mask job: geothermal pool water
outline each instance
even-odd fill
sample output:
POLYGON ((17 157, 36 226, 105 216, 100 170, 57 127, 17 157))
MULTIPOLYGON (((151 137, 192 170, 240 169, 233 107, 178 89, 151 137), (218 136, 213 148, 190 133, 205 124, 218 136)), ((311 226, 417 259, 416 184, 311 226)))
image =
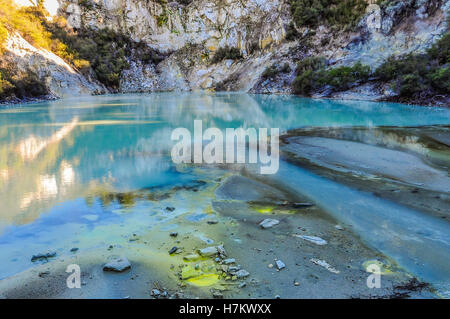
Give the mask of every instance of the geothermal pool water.
MULTIPOLYGON (((170 221, 181 216, 191 222, 207 219, 211 209, 209 200, 196 192, 188 196, 162 197, 151 201, 146 200, 146 190, 159 192, 175 188, 207 188, 202 183, 226 176, 228 168, 188 165, 174 165, 169 153, 174 143, 170 138, 172 130, 178 127, 193 129, 194 120, 203 120, 203 127, 232 128, 279 128, 282 133, 292 129, 304 128, 377 127, 381 126, 398 127, 450 126, 450 110, 446 109, 371 102, 314 100, 288 96, 254 95, 235 93, 153 93, 155 94, 102 96, 53 101, 0 109, 0 261, 0 280, 35 266, 30 259, 33 254, 53 249, 63 258, 71 255, 70 250, 74 246, 85 250, 94 249, 113 242, 117 244, 129 242, 130 238, 122 236, 158 226, 158 231, 176 229, 183 226, 170 221), (167 207, 176 206, 176 211, 159 213, 167 207)), ((390 202, 316 175, 306 169, 281 160, 279 172, 275 176, 261 177, 269 183, 280 183, 306 196, 336 219, 354 226, 354 230, 369 245, 390 257, 415 275, 439 286, 444 293, 449 290, 450 264, 450 227, 447 221, 390 202)), ((212 240, 200 232, 197 236, 206 243, 212 240)), ((160 236, 156 230, 154 237, 160 236)))

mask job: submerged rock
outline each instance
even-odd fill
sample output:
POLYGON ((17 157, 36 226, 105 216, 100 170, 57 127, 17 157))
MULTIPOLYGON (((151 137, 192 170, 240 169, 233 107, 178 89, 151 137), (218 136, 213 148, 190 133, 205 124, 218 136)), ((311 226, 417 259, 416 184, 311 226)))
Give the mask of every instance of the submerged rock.
POLYGON ((126 257, 119 257, 109 262, 103 266, 103 270, 106 271, 122 272, 126 270, 131 268, 131 264, 126 257))
POLYGON ((275 219, 264 219, 259 225, 264 229, 270 228, 274 226, 279 224, 279 221, 275 219))
POLYGON ((366 178, 384 178, 411 185, 419 185, 423 188, 434 191, 447 192, 450 187, 450 181, 445 170, 437 166, 433 166, 422 160, 420 154, 414 154, 414 153, 382 146, 366 144, 358 141, 352 141, 336 139, 328 137, 312 136, 295 136, 287 139, 288 143, 283 148, 283 150, 303 160, 307 160, 313 164, 324 169, 329 169, 342 174, 351 174, 355 176, 366 178))
POLYGON ((174 253, 178 250, 178 247, 175 246, 173 247, 169 250, 169 254, 173 254, 174 253))
POLYGON ((293 202, 292 207, 297 208, 306 208, 314 206, 314 204, 312 203, 294 203, 293 202))
POLYGON ((40 260, 47 260, 49 258, 56 257, 56 252, 52 251, 50 252, 44 253, 40 253, 32 256, 31 260, 32 262, 40 260))
POLYGON ((263 201, 272 200, 287 199, 284 193, 273 187, 251 179, 241 176, 232 175, 215 191, 216 199, 232 200, 255 201, 263 201))

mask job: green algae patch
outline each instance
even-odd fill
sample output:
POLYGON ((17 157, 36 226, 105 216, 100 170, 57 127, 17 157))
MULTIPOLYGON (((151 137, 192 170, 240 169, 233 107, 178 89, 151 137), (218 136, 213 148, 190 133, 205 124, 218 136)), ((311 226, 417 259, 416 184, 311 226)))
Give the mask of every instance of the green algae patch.
POLYGON ((190 254, 183 257, 183 261, 187 263, 189 262, 200 261, 208 261, 209 259, 208 257, 204 257, 199 255, 200 254, 192 253, 194 254, 190 254))
POLYGON ((199 276, 203 273, 198 269, 196 269, 191 265, 186 265, 186 266, 182 268, 181 275, 181 279, 184 280, 199 276))
POLYGON ((201 275, 206 274, 216 273, 215 265, 212 262, 208 261, 206 262, 202 262, 195 265, 194 266, 190 264, 186 265, 182 268, 181 277, 183 280, 188 279, 193 277, 197 277, 201 275))
POLYGON ((252 208, 258 212, 258 213, 265 214, 269 214, 274 212, 275 208, 274 206, 257 206, 252 208))
POLYGON ((261 214, 295 214, 299 212, 299 210, 293 209, 290 208, 285 206, 279 205, 262 204, 251 202, 250 203, 250 208, 255 211, 261 214))
POLYGON ((189 264, 184 266, 181 271, 181 279, 185 281, 190 284, 201 287, 212 286, 218 284, 220 281, 220 277, 216 269, 215 264, 211 261, 207 261, 194 264, 189 264))
POLYGON ((214 210, 213 210, 211 205, 208 205, 207 207, 203 209, 203 211, 204 213, 210 215, 208 214, 213 214, 214 212, 214 210))

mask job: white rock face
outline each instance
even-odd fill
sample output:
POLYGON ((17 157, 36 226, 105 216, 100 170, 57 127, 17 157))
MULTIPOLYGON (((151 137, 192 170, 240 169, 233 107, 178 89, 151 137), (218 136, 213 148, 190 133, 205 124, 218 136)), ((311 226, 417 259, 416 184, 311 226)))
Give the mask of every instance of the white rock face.
POLYGON ((395 3, 397 4, 388 7, 382 14, 380 29, 372 28, 368 22, 369 16, 365 17, 360 24, 366 28, 369 34, 366 41, 351 43, 342 50, 336 53, 334 57, 338 62, 338 65, 343 64, 353 64, 358 61, 366 65, 370 65, 373 69, 379 66, 388 58, 392 56, 400 56, 412 53, 418 53, 423 52, 439 39, 445 31, 447 27, 446 20, 450 6, 450 0, 443 1, 442 9, 432 16, 426 15, 427 5, 431 2, 426 0, 408 0, 395 3), (405 19, 400 19, 408 5, 416 9, 414 14, 405 19), (399 20, 400 24, 396 24, 399 20))
POLYGON ((283 0, 264 1, 260 0, 196 0, 186 6, 173 2, 162 4, 158 1, 122 0, 87 0, 84 5, 74 0, 61 0, 69 25, 75 28, 86 27, 96 29, 109 28, 126 34, 136 41, 142 41, 159 52, 169 54, 183 48, 184 52, 177 52, 158 65, 156 69, 130 62, 130 69, 121 76, 121 91, 128 92, 171 90, 185 91, 199 89, 211 89, 235 73, 240 75, 235 77, 237 81, 233 85, 233 90, 247 91, 251 89, 272 58, 285 35, 285 27, 289 22, 289 8, 283 0), (244 64, 235 63, 231 60, 211 66, 201 59, 201 55, 212 56, 217 49, 226 46, 239 48, 245 57, 249 56, 251 49, 256 46, 265 50, 258 58, 244 64), (185 53, 184 47, 201 46, 203 51, 185 53))
POLYGON ((88 95, 105 91, 105 89, 99 85, 91 82, 77 72, 61 58, 50 52, 42 49, 35 48, 18 34, 13 34, 8 37, 5 47, 6 51, 5 55, 7 59, 17 66, 18 70, 23 72, 34 71, 42 81, 48 88, 51 94, 57 97, 65 97, 83 95, 88 95))
POLYGON ((134 40, 146 42, 153 48, 161 52, 170 52, 181 48, 188 44, 204 44, 214 50, 218 47, 227 45, 240 48, 246 53, 250 44, 254 42, 258 43, 263 47, 279 42, 284 38, 285 32, 284 23, 289 9, 283 0, 264 1, 260 0, 195 0, 186 7, 175 2, 163 4, 155 0, 146 1, 136 0, 91 0, 91 6, 80 5, 70 0, 62 0, 66 5, 65 11, 67 15, 69 25, 78 29, 82 25, 98 28, 110 27, 114 30, 128 33, 134 40))
POLYGON ((74 28, 80 28, 81 26, 81 8, 76 4, 72 4, 72 3, 67 6, 66 11, 68 13, 67 24, 74 28))
POLYGON ((160 86, 157 80, 157 75, 154 66, 151 64, 143 65, 140 63, 132 61, 128 70, 123 71, 120 85, 122 93, 130 93, 143 92, 156 91, 160 90, 160 86))

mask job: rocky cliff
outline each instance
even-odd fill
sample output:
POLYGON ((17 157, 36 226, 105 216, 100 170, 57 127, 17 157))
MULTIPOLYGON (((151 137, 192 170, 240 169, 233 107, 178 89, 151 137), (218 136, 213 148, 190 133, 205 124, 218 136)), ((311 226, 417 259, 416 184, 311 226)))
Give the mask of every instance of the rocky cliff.
POLYGON ((2 64, 8 64, 10 69, 14 69, 15 74, 34 74, 41 83, 45 86, 45 90, 48 94, 47 98, 55 98, 91 94, 98 94, 105 93, 106 89, 101 85, 93 81, 89 81, 61 58, 53 53, 43 49, 39 49, 33 46, 18 34, 11 34, 7 39, 5 47, 5 52, 2 57, 2 64))
POLYGON ((213 89, 220 83, 227 81, 233 82, 231 89, 249 91, 266 67, 274 60, 287 54, 293 43, 284 43, 286 24, 290 22, 289 5, 283 0, 266 1, 262 0, 216 0, 212 1, 196 0, 187 5, 177 2, 166 3, 162 1, 122 0, 114 0, 94 1, 64 1, 60 11, 66 15, 69 24, 75 28, 110 28, 118 32, 124 32, 136 41, 142 41, 163 54, 168 54, 168 58, 157 65, 145 65, 138 61, 132 61, 129 70, 124 72, 121 81, 121 90, 126 92, 154 90, 174 90, 213 89), (227 59, 211 65, 210 59, 218 48, 237 47, 242 53, 243 59, 237 62, 227 59))
MULTIPOLYGON (((143 43, 163 57, 156 60, 142 59, 139 54, 127 54, 127 67, 120 71, 119 92, 143 92, 177 90, 227 90, 260 93, 292 93, 292 84, 298 72, 298 63, 308 57, 323 57, 327 61, 326 68, 331 69, 343 66, 352 66, 359 62, 370 67, 373 71, 389 58, 423 53, 448 31, 447 18, 450 7, 450 0, 432 0, 378 1, 376 5, 367 0, 365 15, 360 15, 358 25, 353 28, 337 28, 323 23, 313 26, 294 24, 292 5, 295 0, 185 0, 170 2, 162 0, 60 0, 59 14, 67 19, 68 26, 76 30, 101 30, 106 28, 125 35, 137 43, 143 43)), ((326 85, 311 92, 311 96, 351 99, 385 99, 399 94, 392 88, 392 83, 382 83, 376 80, 356 81, 344 89, 331 89, 326 85)), ((72 73, 69 81, 59 81, 60 74, 44 66, 50 75, 46 80, 52 83, 52 91, 58 96, 64 96, 66 91, 81 93, 101 92, 101 87, 69 69, 60 61, 56 64, 72 73), (65 90, 65 85, 78 88, 75 90, 65 90)), ((42 62, 36 64, 48 65, 42 62)))

